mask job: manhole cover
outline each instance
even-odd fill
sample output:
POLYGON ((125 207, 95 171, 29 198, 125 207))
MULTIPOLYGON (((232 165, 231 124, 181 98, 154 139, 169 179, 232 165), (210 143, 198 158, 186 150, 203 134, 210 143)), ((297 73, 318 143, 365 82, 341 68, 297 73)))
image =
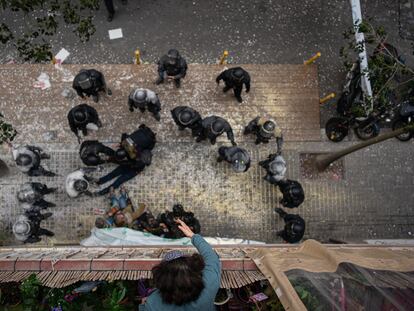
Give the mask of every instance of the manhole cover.
POLYGON ((338 160, 334 162, 325 170, 321 172, 315 166, 314 162, 317 156, 325 153, 300 153, 300 173, 302 178, 316 180, 314 179, 321 180, 331 180, 338 181, 344 179, 344 164, 342 159, 338 160))

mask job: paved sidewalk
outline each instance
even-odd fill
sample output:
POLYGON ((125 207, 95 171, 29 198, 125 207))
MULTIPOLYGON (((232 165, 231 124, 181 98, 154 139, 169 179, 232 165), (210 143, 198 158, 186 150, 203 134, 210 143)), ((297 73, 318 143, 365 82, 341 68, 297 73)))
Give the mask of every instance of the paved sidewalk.
MULTIPOLYGON (((280 241, 274 234, 284 226, 272 209, 278 206, 280 195, 276 188, 263 180, 264 171, 256 164, 274 150, 274 144, 257 146, 240 135, 241 124, 259 112, 267 111, 277 116, 287 133, 284 155, 288 163, 288 177, 301 181, 307 198, 301 207, 292 211, 303 216, 307 222, 306 237, 324 241, 332 238, 358 242, 364 239, 411 238, 414 231, 414 213, 413 142, 403 143, 393 139, 350 155, 343 160, 345 171, 343 180, 307 180, 300 175, 300 154, 337 150, 356 142, 349 141, 338 144, 325 142, 324 135, 308 128, 310 136, 302 136, 294 131, 289 135, 289 129, 301 128, 298 124, 317 124, 317 92, 316 71, 309 66, 309 78, 297 74, 287 83, 277 83, 269 79, 271 93, 263 93, 265 89, 260 81, 268 76, 265 69, 258 67, 256 81, 241 107, 230 94, 225 96, 218 90, 204 96, 197 85, 212 81, 200 81, 178 91, 171 85, 156 87, 165 99, 165 108, 171 108, 187 97, 204 114, 213 112, 223 114, 236 126, 236 139, 251 152, 253 164, 246 174, 236 174, 224 163, 215 163, 217 149, 226 139, 221 139, 217 146, 195 143, 184 133, 179 133, 167 115, 169 109, 164 109, 161 123, 154 125, 161 141, 155 147, 153 164, 127 185, 135 202, 145 202, 155 214, 179 202, 194 212, 201 222, 203 235, 252 239, 275 243, 280 241), (298 122, 285 116, 297 111, 298 122), (296 105, 309 108, 300 115, 296 105), (265 104, 273 95, 276 102, 265 104), (265 102, 258 101, 260 93, 265 102)), ((65 175, 81 166, 75 137, 69 133, 66 118, 67 109, 81 101, 75 98, 72 103, 59 94, 70 83, 56 82, 60 72, 51 71, 52 89, 48 91, 33 90, 31 84, 37 75, 35 70, 16 70, 12 75, 18 73, 14 81, 4 78, 5 83, 0 88, 0 107, 21 132, 16 142, 41 144, 53 157, 44 163, 60 176, 52 178, 27 178, 14 169, 9 155, 0 154, 1 159, 6 158, 12 169, 11 177, 0 179, 0 232, 4 233, 0 238, 5 244, 16 244, 10 233, 12 224, 20 212, 15 197, 16 190, 24 181, 35 180, 59 187, 58 193, 50 196, 50 201, 57 203, 53 216, 44 224, 57 235, 44 243, 78 243, 80 239, 87 236, 95 220, 94 208, 109 206, 104 198, 87 198, 69 199, 63 189, 65 175), (51 131, 56 131, 57 139, 48 141, 44 135, 51 131), (22 90, 22 95, 16 94, 13 90, 22 90)), ((150 87, 153 73, 148 66, 151 77, 132 78, 136 73, 118 75, 120 83, 113 79, 115 98, 94 105, 101 115, 105 128, 97 134, 108 143, 117 142, 122 131, 130 131, 142 121, 153 127, 154 121, 150 115, 131 114, 127 111, 126 98, 131 88, 139 84, 150 87), (119 119, 112 113, 113 109, 119 113, 119 119), (122 125, 116 125, 122 117, 122 125)), ((279 70, 292 70, 295 66, 279 66, 279 70)), ((10 73, 10 68, 8 69, 0 73, 10 73)), ((105 172, 95 172, 96 177, 105 172)))

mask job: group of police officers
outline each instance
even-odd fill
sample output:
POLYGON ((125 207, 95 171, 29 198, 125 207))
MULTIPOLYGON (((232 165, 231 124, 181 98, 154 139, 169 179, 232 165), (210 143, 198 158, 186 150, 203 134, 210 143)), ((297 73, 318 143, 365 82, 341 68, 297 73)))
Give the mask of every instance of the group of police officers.
MULTIPOLYGON (((114 163, 118 166, 110 173, 98 179, 88 176, 89 169, 80 169, 68 175, 66 179, 66 191, 70 197, 76 197, 82 194, 91 195, 104 195, 136 176, 151 164, 153 149, 156 143, 156 134, 143 123, 137 130, 130 134, 123 133, 119 147, 115 150, 97 141, 89 140, 82 142, 80 149, 80 158, 86 166, 95 166, 107 163, 114 163), (110 186, 95 192, 89 191, 89 184, 102 185, 115 179, 110 186)), ((219 147, 217 162, 225 161, 231 164, 234 171, 238 173, 246 172, 250 166, 250 156, 247 150, 237 146, 231 126, 228 121, 219 116, 211 115, 204 118, 195 110, 187 106, 179 106, 171 110, 172 117, 181 132, 189 128, 197 143, 208 139, 213 146, 216 142, 217 137, 225 133, 232 145, 219 147)), ((258 116, 245 127, 243 135, 255 135, 257 145, 275 139, 277 148, 276 153, 268 155, 268 159, 258 162, 266 171, 265 180, 279 187, 283 195, 280 203, 285 207, 292 208, 297 207, 304 201, 304 192, 299 182, 285 178, 286 163, 282 156, 283 135, 281 130, 273 119, 258 116)), ((18 239, 27 242, 39 241, 39 235, 53 235, 50 231, 40 228, 40 221, 50 216, 50 213, 41 214, 40 210, 51 206, 44 203, 43 197, 48 191, 38 191, 42 188, 48 189, 46 185, 39 186, 37 182, 22 186, 18 199, 21 204, 25 204, 25 214, 14 224, 13 231, 18 239), (27 195, 21 194, 27 191, 27 195)), ((71 130, 81 143, 81 135, 87 136, 89 130, 97 130, 103 126, 96 109, 86 104, 80 104, 71 109, 68 114, 68 121, 71 130)), ((106 84, 103 73, 93 69, 79 71, 73 82, 73 87, 81 98, 92 97, 94 102, 98 102, 100 93, 113 94, 106 84)), ((13 150, 13 156, 19 169, 30 176, 54 176, 55 174, 43 168, 40 161, 49 157, 42 149, 32 146, 21 146, 13 150)), ((179 89, 181 79, 185 77, 187 70, 187 63, 177 50, 172 49, 158 61, 158 77, 155 83, 160 84, 171 79, 179 89)), ((131 112, 138 108, 141 112, 149 111, 157 121, 160 121, 161 102, 157 94, 149 89, 138 88, 132 91, 128 98, 128 107, 131 112)), ((218 85, 222 79, 225 85, 223 92, 233 89, 235 97, 240 104, 242 101, 241 93, 244 84, 247 92, 250 92, 250 76, 241 66, 224 70, 216 79, 218 85)), ((285 220, 285 228, 277 233, 286 241, 292 243, 300 241, 304 234, 305 222, 299 215, 289 214, 279 208, 274 209, 285 220)))

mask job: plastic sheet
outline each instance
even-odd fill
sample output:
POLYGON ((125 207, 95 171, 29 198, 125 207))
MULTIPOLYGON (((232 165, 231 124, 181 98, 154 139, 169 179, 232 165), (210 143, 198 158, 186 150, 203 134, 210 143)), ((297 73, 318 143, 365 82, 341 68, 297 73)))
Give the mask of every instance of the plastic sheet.
POLYGON ((321 311, 327 310, 332 311, 373 310, 384 311, 388 310, 411 311, 414 307, 414 272, 400 272, 368 269, 349 263, 343 263, 338 266, 337 272, 331 272, 315 273, 302 270, 294 270, 286 272, 288 278, 307 309, 321 311))

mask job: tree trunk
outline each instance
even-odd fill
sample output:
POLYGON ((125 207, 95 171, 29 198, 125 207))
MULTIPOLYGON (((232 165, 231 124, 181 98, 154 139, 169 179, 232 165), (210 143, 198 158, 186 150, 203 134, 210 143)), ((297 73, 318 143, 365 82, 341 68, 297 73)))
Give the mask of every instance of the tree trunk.
POLYGON ((409 127, 405 127, 396 130, 389 133, 384 134, 362 142, 344 149, 336 152, 332 152, 327 154, 323 154, 316 156, 315 161, 316 166, 319 171, 323 171, 333 162, 346 155, 369 146, 389 139, 397 136, 413 128, 409 127))
POLYGON ((7 176, 9 173, 9 169, 7 165, 4 161, 0 159, 0 178, 3 177, 7 176))

